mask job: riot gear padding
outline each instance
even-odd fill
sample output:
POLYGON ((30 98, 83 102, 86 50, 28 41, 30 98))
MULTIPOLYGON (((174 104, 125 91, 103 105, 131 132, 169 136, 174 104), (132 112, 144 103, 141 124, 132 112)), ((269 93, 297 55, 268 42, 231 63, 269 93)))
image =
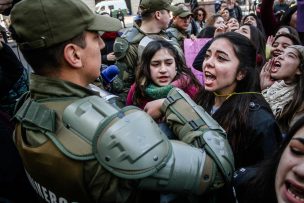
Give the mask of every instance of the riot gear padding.
MULTIPOLYGON (((69 129, 92 144, 93 151, 94 155, 101 165, 109 171, 119 177, 126 179, 135 179, 139 180, 139 188, 176 192, 182 192, 196 194, 202 194, 207 190, 219 188, 224 184, 223 179, 216 163, 213 159, 220 159, 212 152, 219 150, 212 143, 214 135, 206 136, 206 139, 212 138, 207 144, 201 147, 207 149, 208 153, 207 155, 204 150, 189 145, 179 141, 169 141, 150 116, 136 107, 129 106, 122 109, 115 108, 105 100, 95 96, 91 96, 74 102, 65 109, 63 117, 63 121, 69 129)), ((227 150, 224 145, 220 150, 227 150)), ((218 139, 221 145, 223 141, 218 139)))
POLYGON ((94 155, 103 167, 119 177, 127 179, 141 179, 139 186, 142 188, 147 188, 155 190, 160 190, 182 192, 200 194, 210 187, 207 187, 209 179, 214 179, 214 171, 217 171, 216 166, 211 164, 207 168, 212 170, 204 170, 207 158, 205 153, 200 149, 192 147, 184 143, 177 141, 170 142, 158 127, 151 117, 144 112, 135 107, 126 107, 120 110, 115 108, 106 101, 95 96, 79 100, 70 105, 64 110, 63 121, 68 128, 87 140, 92 143, 94 155), (203 181, 202 177, 209 177, 203 181))
POLYGON ((129 43, 133 44, 134 43, 138 43, 145 35, 145 34, 141 32, 139 27, 133 27, 129 29, 125 32, 124 31, 123 35, 120 37, 126 39, 129 43))
POLYGON ((139 30, 133 27, 132 28, 127 30, 121 37, 117 37, 114 43, 113 49, 114 53, 117 58, 117 60, 122 59, 126 54, 128 50, 130 44, 138 43, 145 35, 143 33, 139 32, 139 30))
MULTIPOLYGON (((172 140, 171 142, 173 151, 172 155, 164 167, 159 170, 158 172, 147 178, 142 180, 139 185, 140 188, 162 191, 181 192, 185 193, 200 194, 204 193, 209 187, 209 178, 213 177, 213 174, 216 170, 216 166, 211 170, 205 170, 205 163, 209 164, 208 159, 205 152, 200 149, 190 146, 182 142, 172 140)), ((210 165, 206 168, 212 168, 212 165, 210 165)))
POLYGON ((231 148, 226 138, 226 133, 220 126, 203 108, 199 106, 185 93, 181 90, 177 88, 173 88, 169 93, 162 107, 162 111, 166 114, 167 122, 172 128, 174 134, 178 136, 179 139, 189 144, 193 144, 197 147, 205 149, 207 153, 214 161, 221 172, 226 182, 231 182, 232 176, 234 169, 234 160, 231 148))
POLYGON ((176 40, 174 41, 178 41, 182 39, 183 39, 183 35, 179 32, 177 28, 171 27, 169 27, 166 31, 166 32, 171 39, 173 38, 176 40))
POLYGON ((133 109, 131 109, 124 112, 120 112, 115 116, 111 118, 100 126, 101 130, 98 135, 95 136, 93 142, 93 150, 96 157, 103 166, 114 174, 122 178, 133 179, 139 179, 156 173, 159 169, 164 167, 172 155, 172 148, 170 142, 157 126, 150 116, 148 116, 145 112, 133 109))
POLYGON ((136 107, 126 107, 120 110, 114 107, 105 100, 96 96, 92 96, 77 101, 67 107, 64 112, 63 119, 65 126, 78 135, 92 144, 94 154, 98 161, 108 170, 119 177, 129 179, 137 179, 145 177, 155 173, 161 168, 165 166, 172 153, 172 148, 170 142, 158 127, 151 117, 136 107))

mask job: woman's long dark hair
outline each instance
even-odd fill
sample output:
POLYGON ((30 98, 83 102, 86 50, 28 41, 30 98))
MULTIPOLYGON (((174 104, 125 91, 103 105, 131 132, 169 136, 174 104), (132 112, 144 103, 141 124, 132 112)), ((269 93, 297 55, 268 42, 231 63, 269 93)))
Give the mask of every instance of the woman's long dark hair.
POLYGON ((169 42, 165 40, 156 40, 149 43, 145 48, 142 54, 140 63, 136 71, 135 86, 135 93, 133 99, 134 104, 140 104, 141 99, 146 97, 145 93, 145 89, 146 89, 148 85, 152 83, 152 80, 150 72, 150 64, 152 59, 156 52, 162 49, 167 49, 171 53, 175 60, 176 66, 177 74, 174 80, 181 79, 182 85, 183 87, 194 86, 197 88, 198 92, 201 92, 202 86, 192 72, 191 69, 186 66, 185 60, 174 46, 174 45, 169 42))
POLYGON ((248 24, 243 24, 250 27, 250 33, 251 31, 250 37, 250 41, 252 42, 256 49, 257 53, 256 61, 257 65, 257 68, 260 73, 261 70, 263 65, 265 64, 266 60, 266 56, 265 52, 266 46, 266 42, 264 34, 256 27, 248 24))
POLYGON ((247 183, 241 184, 237 187, 243 188, 243 194, 240 195, 245 199, 239 203, 258 203, 256 202, 263 203, 277 203, 275 188, 275 178, 278 166, 282 155, 287 146, 292 138, 299 129, 304 126, 304 117, 301 117, 289 130, 286 137, 280 147, 271 158, 262 162, 258 167, 255 175, 252 180, 247 183))
POLYGON ((284 131, 286 132, 293 118, 297 111, 304 107, 303 105, 304 95, 304 60, 303 56, 299 53, 298 52, 300 60, 299 68, 301 72, 301 74, 295 76, 295 84, 296 84, 292 100, 291 101, 284 109, 283 111, 277 119, 278 122, 283 130, 284 131))
MULTIPOLYGON (((260 94, 243 94, 239 95, 234 95, 228 98, 217 111, 213 114, 213 118, 224 128, 227 133, 229 142, 230 142, 234 154, 241 153, 240 148, 242 148, 248 143, 247 136, 241 136, 247 134, 246 129, 247 131, 249 123, 248 120, 248 113, 250 109, 249 105, 251 101, 256 101, 260 105, 267 108, 270 111, 268 104, 260 94)), ((232 43, 236 55, 239 61, 238 71, 242 71, 245 76, 241 81, 237 81, 235 92, 241 93, 242 92, 257 92, 258 73, 255 67, 256 55, 256 51, 250 40, 241 34, 233 32, 228 32, 214 38, 214 42, 218 39, 226 39, 232 43)), ((215 100, 215 96, 213 92, 209 92, 204 89, 199 95, 197 101, 207 112, 211 113, 212 108, 215 100)), ((238 161, 237 157, 234 158, 237 166, 238 161)))

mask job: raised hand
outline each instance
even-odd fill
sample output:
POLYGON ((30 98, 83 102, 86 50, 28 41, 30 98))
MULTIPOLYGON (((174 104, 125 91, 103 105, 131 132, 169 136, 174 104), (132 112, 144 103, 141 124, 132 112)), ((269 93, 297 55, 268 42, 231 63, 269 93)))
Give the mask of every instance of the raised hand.
POLYGON ((275 81, 271 78, 271 73, 270 75, 271 68, 274 62, 274 58, 271 59, 267 62, 265 64, 262 69, 260 73, 260 84, 261 90, 263 90, 271 86, 275 81))

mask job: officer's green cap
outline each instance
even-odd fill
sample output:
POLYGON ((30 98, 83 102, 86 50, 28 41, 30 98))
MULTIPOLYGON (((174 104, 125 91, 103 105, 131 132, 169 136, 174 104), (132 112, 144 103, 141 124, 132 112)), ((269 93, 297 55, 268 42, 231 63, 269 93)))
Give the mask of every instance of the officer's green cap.
POLYGON ((193 14, 191 12, 188 8, 188 7, 182 4, 181 4, 177 6, 177 11, 176 9, 173 13, 173 16, 178 16, 183 18, 193 14))
POLYGON ((59 43, 69 40, 85 31, 117 31, 122 28, 119 20, 112 18, 95 14, 89 9, 89 7, 80 0, 22 0, 13 7, 11 14, 11 25, 17 36, 16 37, 21 49, 31 49, 46 48, 59 43))
POLYGON ((173 0, 142 0, 140 4, 140 7, 143 11, 150 12, 162 10, 168 10, 173 12, 177 9, 176 7, 171 5, 172 1, 173 0))

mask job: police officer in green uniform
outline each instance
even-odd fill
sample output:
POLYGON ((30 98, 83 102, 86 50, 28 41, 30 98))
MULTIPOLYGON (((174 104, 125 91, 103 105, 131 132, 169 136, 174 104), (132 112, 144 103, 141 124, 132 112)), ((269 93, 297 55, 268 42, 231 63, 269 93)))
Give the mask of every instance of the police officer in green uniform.
POLYGON ((170 11, 175 11, 176 7, 172 6, 171 5, 172 0, 142 0, 139 6, 141 10, 141 14, 142 20, 140 28, 136 23, 135 25, 124 33, 121 37, 116 39, 113 49, 116 57, 118 58, 116 64, 120 70, 119 79, 115 80, 113 84, 113 92, 118 94, 124 99, 126 98, 128 91, 135 80, 135 71, 139 60, 138 55, 138 46, 140 42, 145 36, 150 35, 158 35, 168 39, 170 38, 167 35, 164 30, 168 27, 171 18, 170 11))
POLYGON ((24 56, 35 72, 31 75, 30 92, 20 100, 15 117, 17 122, 14 140, 23 162, 30 183, 44 202, 59 203, 74 202, 145 202, 140 198, 143 191, 155 191, 155 190, 198 195, 213 191, 227 184, 231 181, 234 164, 232 153, 223 130, 204 110, 199 107, 181 90, 175 88, 169 93, 162 106, 162 113, 176 136, 177 141, 169 141, 149 115, 135 107, 120 108, 107 97, 100 97, 99 93, 89 88, 91 83, 99 76, 101 61, 100 50, 105 46, 97 31, 118 31, 121 26, 119 20, 94 14, 81 0, 23 0, 14 7, 11 14, 11 30, 24 56))
POLYGON ((176 9, 173 13, 173 17, 172 22, 170 26, 166 31, 171 38, 171 40, 173 40, 179 44, 181 48, 182 46, 183 48, 183 42, 185 38, 190 38, 190 33, 187 32, 187 30, 190 24, 191 20, 192 13, 191 12, 188 8, 188 7, 183 4, 179 4, 177 7, 177 11, 176 9))

